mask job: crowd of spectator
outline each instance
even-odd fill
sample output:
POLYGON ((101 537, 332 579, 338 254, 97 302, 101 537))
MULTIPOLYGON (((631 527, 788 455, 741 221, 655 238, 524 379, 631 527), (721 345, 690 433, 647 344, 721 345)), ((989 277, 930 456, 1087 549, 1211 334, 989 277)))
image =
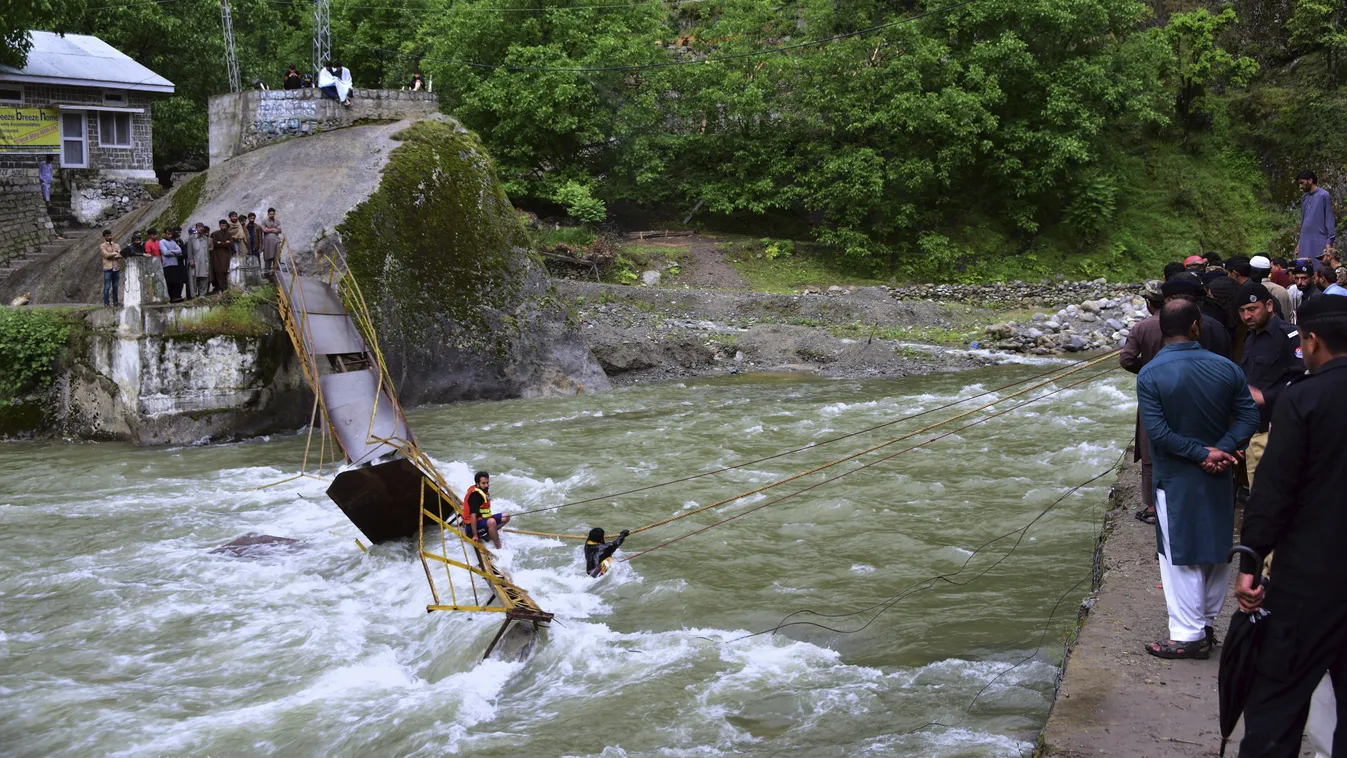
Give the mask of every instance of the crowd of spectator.
POLYGON ((212 232, 205 222, 197 222, 186 229, 176 226, 160 230, 151 226, 143 232, 135 231, 124 246, 114 241, 112 230, 104 229, 99 252, 103 269, 103 306, 121 305, 121 272, 126 258, 146 257, 157 261, 161 266, 170 302, 174 303, 224 292, 229 289, 229 273, 232 268, 257 267, 270 279, 275 269, 284 234, 274 208, 268 208, 266 217, 259 222, 256 213, 243 211, 230 212, 227 218, 219 220, 217 230, 212 232))
MULTIPOLYGON (((1238 509, 1243 508, 1240 542, 1263 560, 1243 559, 1233 590, 1243 612, 1268 614, 1247 707, 1240 756, 1298 756, 1312 702, 1333 701, 1328 681, 1347 689, 1347 564, 1335 561, 1347 540, 1347 322, 1347 270, 1335 251, 1331 203, 1309 172, 1301 176, 1303 224, 1295 261, 1262 255, 1225 259, 1210 253, 1167 264, 1163 281, 1149 284, 1143 294, 1152 315, 1134 326, 1119 356, 1122 367, 1137 374, 1137 455, 1141 462, 1143 508, 1135 516, 1155 527, 1160 571, 1168 618, 1168 638, 1145 644, 1148 654, 1167 659, 1206 659, 1218 644, 1214 628, 1230 590, 1230 557, 1238 509)), ((1347 755, 1347 732, 1344 728, 1321 753, 1347 755)), ((1334 721, 1337 705, 1317 710, 1318 718, 1334 721)))

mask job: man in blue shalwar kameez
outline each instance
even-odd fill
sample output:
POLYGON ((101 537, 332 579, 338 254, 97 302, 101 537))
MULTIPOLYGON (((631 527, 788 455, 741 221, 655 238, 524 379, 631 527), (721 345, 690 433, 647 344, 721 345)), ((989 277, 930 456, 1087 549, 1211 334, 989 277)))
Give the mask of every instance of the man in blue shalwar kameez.
POLYGON ((1259 428, 1260 414, 1252 398, 1243 372, 1232 361, 1201 348, 1202 317, 1197 305, 1187 300, 1172 300, 1161 309, 1159 319, 1165 347, 1138 373, 1137 393, 1140 416, 1151 446, 1159 566, 1168 610, 1170 639, 1147 644, 1147 652, 1162 658, 1209 658, 1213 640, 1212 624, 1219 615, 1227 594, 1229 566, 1226 555, 1232 543, 1234 498, 1233 467, 1237 452, 1259 428))
POLYGON ((1301 192, 1302 226, 1296 249, 1296 257, 1317 259, 1334 244, 1336 236, 1332 197, 1327 191, 1317 185, 1317 177, 1313 171, 1307 171, 1300 174, 1297 179, 1301 192))

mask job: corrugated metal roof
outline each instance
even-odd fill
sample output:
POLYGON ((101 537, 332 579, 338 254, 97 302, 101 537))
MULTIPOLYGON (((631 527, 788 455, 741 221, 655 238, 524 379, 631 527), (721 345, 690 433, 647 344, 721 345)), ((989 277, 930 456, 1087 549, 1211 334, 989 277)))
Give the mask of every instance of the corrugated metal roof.
POLYGON ((95 36, 72 34, 61 35, 42 31, 31 31, 32 48, 29 53, 26 66, 22 70, 0 65, 0 80, 91 86, 169 93, 174 91, 173 83, 143 66, 95 36))

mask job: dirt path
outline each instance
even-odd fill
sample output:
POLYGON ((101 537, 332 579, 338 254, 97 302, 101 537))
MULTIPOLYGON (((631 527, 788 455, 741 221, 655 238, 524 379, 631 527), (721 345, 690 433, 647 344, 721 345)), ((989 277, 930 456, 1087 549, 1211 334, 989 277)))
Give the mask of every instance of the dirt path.
MULTIPOLYGON (((1168 636, 1166 608, 1160 583, 1154 528, 1133 519, 1134 512, 1140 505, 1138 467, 1129 463, 1114 490, 1116 509, 1112 512, 1102 559, 1105 574, 1094 604, 1067 659, 1063 684, 1041 738, 1044 746, 1039 755, 1047 757, 1121 756, 1179 758, 1216 756, 1220 743, 1217 690, 1219 649, 1206 661, 1158 659, 1143 652, 1144 643, 1168 636)), ((1217 626, 1217 638, 1223 640, 1235 605, 1232 595, 1217 626)), ((1236 756, 1243 726, 1237 726, 1226 755, 1236 756)), ((1304 749, 1301 756, 1312 757, 1314 752, 1304 749)))
POLYGON ((749 290, 749 284, 727 260, 725 251, 718 246, 723 241, 716 237, 697 234, 691 236, 629 240, 626 244, 635 244, 647 249, 665 251, 664 256, 679 261, 679 274, 673 275, 665 274, 665 283, 701 289, 740 290, 749 290))

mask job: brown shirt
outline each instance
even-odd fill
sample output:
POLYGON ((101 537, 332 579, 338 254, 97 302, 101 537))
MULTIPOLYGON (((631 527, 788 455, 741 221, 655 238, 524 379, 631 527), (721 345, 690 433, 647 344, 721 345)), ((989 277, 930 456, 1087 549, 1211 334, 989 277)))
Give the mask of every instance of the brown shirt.
POLYGON ((1136 374, 1157 355, 1163 347, 1163 338, 1158 319, 1158 314, 1153 314, 1133 325, 1119 356, 1120 366, 1130 372, 1136 374))
POLYGON ((122 259, 120 253, 120 247, 114 242, 102 242, 99 247, 99 251, 104 271, 120 271, 122 266, 122 259))
POLYGON ((216 270, 227 271, 229 267, 229 262, 233 252, 233 239, 229 230, 218 230, 211 233, 211 267, 216 270))

